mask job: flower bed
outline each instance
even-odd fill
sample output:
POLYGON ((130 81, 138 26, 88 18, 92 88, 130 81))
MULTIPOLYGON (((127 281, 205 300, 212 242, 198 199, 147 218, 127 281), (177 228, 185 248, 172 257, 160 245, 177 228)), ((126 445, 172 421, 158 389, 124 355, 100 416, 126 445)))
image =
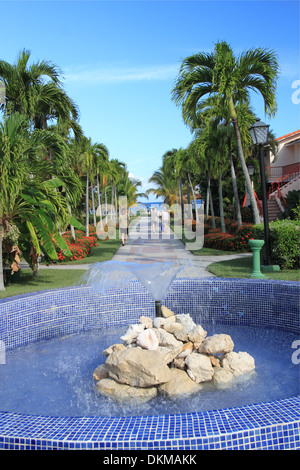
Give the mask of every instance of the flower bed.
POLYGON ((67 256, 58 246, 56 249, 58 256, 58 262, 63 262, 77 260, 84 258, 90 255, 92 247, 96 247, 98 242, 96 232, 94 226, 90 226, 89 229, 90 235, 86 238, 84 231, 75 230, 76 241, 74 241, 70 231, 66 231, 62 236, 66 242, 71 252, 71 256, 67 256))
POLYGON ((235 229, 233 226, 229 227, 229 232, 223 233, 220 228, 210 229, 204 236, 204 246, 209 248, 213 248, 221 250, 232 251, 245 252, 249 251, 248 239, 254 239, 254 230, 252 225, 248 224, 243 224, 243 226, 239 228, 235 229))

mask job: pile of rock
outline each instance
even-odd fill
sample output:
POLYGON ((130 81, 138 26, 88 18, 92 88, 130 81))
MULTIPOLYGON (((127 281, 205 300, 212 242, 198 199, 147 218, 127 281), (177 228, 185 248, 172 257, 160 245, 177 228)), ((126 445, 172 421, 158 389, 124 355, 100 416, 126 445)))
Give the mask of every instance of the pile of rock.
POLYGON ((121 336, 122 343, 115 344, 103 351, 106 361, 95 370, 93 376, 96 381, 96 390, 106 396, 110 396, 119 401, 127 401, 133 399, 137 401, 147 401, 159 393, 170 397, 199 391, 202 387, 203 383, 211 381, 215 384, 226 384, 236 376, 250 371, 255 368, 254 358, 245 352, 233 352, 234 344, 230 336, 226 334, 216 334, 207 338, 207 332, 199 325, 195 324, 189 314, 180 314, 176 315, 166 307, 162 306, 162 317, 157 317, 153 320, 144 316, 140 317, 138 324, 130 325, 125 335, 121 336))

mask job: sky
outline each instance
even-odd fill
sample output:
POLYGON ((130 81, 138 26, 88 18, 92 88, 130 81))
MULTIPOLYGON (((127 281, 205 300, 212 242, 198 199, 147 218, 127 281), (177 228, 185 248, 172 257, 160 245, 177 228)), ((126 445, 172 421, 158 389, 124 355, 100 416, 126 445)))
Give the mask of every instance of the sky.
MULTIPOLYGON (((150 187, 148 180, 161 165, 163 153, 171 149, 186 148, 192 140, 192 134, 183 122, 180 108, 175 105, 171 98, 171 93, 183 59, 198 52, 212 52, 217 41, 225 40, 230 45, 237 56, 246 50, 258 47, 273 49, 277 53, 280 67, 280 75, 277 86, 278 111, 275 117, 270 119, 265 115, 262 97, 253 93, 251 103, 256 115, 269 125, 277 138, 300 128, 299 1, 261 0, 196 0, 108 1, 100 0, 84 1, 76 0, 28 1, 0 0, 0 59, 14 64, 20 51, 24 49, 30 50, 32 61, 45 60, 52 62, 61 69, 64 89, 79 107, 81 125, 86 136, 107 146, 111 158, 116 158, 125 163, 130 174, 142 182, 142 192, 150 187)), ((148 200, 155 200, 153 195, 148 200)))

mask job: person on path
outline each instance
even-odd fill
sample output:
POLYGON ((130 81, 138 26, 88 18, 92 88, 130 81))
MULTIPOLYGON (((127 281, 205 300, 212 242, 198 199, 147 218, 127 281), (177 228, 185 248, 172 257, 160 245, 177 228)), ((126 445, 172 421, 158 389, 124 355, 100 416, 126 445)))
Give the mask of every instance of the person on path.
POLYGON ((162 231, 166 233, 169 233, 170 227, 170 216, 169 212, 168 212, 166 207, 164 207, 162 215, 162 231))
POLYGON ((151 210, 151 218, 152 230, 155 234, 157 231, 157 227, 158 215, 157 211, 155 207, 152 207, 151 210))
POLYGON ((130 219, 126 209, 122 208, 120 213, 119 216, 119 228, 121 233, 122 245, 123 246, 127 243, 129 227, 130 219))

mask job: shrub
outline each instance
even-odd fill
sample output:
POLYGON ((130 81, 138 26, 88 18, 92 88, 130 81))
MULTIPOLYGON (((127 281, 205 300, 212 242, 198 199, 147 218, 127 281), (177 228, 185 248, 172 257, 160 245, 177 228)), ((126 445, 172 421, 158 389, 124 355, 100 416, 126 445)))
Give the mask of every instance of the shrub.
MULTIPOLYGON (((58 262, 63 262, 76 260, 81 259, 90 255, 92 247, 97 246, 97 238, 94 227, 90 225, 90 236, 86 237, 84 232, 77 230, 75 232, 76 240, 74 241, 70 231, 66 231, 62 236, 66 242, 71 252, 71 255, 66 255, 56 244, 56 251, 58 255, 58 262)), ((46 255, 45 258, 46 262, 52 262, 46 255)))
MULTIPOLYGON (((270 244, 272 263, 277 264, 283 269, 296 269, 300 267, 300 249, 299 245, 300 237, 300 225, 299 220, 293 220, 285 219, 276 221, 269 223, 270 235, 270 244)), ((264 224, 254 225, 254 238, 259 239, 264 239, 264 224)), ((262 251, 264 259, 265 257, 264 246, 262 251)))
POLYGON ((230 251, 247 252, 250 250, 248 240, 254 238, 254 233, 253 226, 249 224, 244 224, 242 227, 238 228, 232 233, 223 233, 220 228, 212 229, 205 235, 204 240, 205 240, 204 245, 206 247, 230 251))

